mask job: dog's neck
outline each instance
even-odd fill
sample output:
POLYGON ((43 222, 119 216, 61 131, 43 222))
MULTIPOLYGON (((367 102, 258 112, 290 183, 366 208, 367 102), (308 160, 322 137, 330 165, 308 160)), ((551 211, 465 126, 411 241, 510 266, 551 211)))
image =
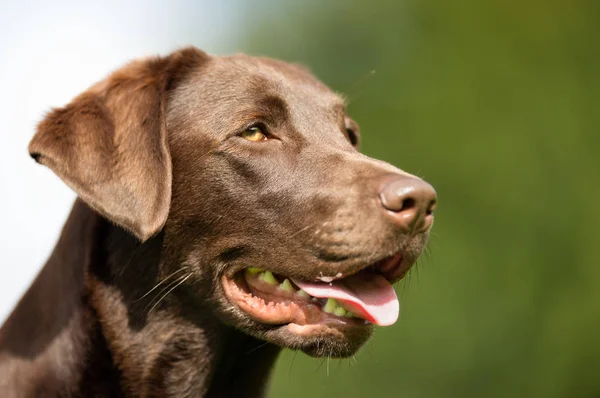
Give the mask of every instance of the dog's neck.
MULTIPOLYGON (((14 341, 22 340, 20 346, 27 347, 27 358, 49 356, 47 347, 58 348, 52 343, 66 332, 78 338, 66 339, 62 350, 78 354, 72 361, 65 385, 79 378, 80 391, 69 391, 67 395, 94 395, 159 397, 263 397, 269 375, 280 349, 272 344, 266 344, 223 324, 206 308, 199 303, 197 308, 183 307, 177 295, 172 294, 160 305, 155 305, 172 286, 167 283, 147 294, 160 280, 158 268, 161 259, 162 239, 160 235, 143 244, 117 227, 111 225, 78 200, 48 263, 11 318, 16 318, 2 331, 14 340, 3 345, 15 345, 14 341), (30 325, 34 320, 24 322, 36 331, 40 327, 55 331, 38 348, 17 336, 29 311, 44 302, 55 302, 55 310, 49 309, 44 313, 56 313, 60 325, 42 316, 44 325, 30 325), (81 248, 72 246, 77 240, 69 237, 87 235, 81 248), (53 286, 61 273, 71 281, 53 286), (78 303, 65 310, 60 303, 78 303), (48 297, 39 295, 46 291, 48 297), (45 274, 53 277, 41 278, 45 274)), ((56 363, 68 353, 59 350, 51 355, 56 363)))
POLYGON ((105 222, 95 241, 100 243, 94 250, 88 273, 88 288, 91 306, 96 312, 100 326, 115 364, 119 368, 123 389, 131 391, 144 391, 149 396, 261 397, 271 369, 279 351, 278 347, 255 339, 221 323, 212 313, 209 303, 199 300, 185 300, 185 290, 181 287, 173 291, 180 278, 174 277, 166 280, 159 270, 163 257, 163 235, 161 234, 142 244, 124 231, 105 222))

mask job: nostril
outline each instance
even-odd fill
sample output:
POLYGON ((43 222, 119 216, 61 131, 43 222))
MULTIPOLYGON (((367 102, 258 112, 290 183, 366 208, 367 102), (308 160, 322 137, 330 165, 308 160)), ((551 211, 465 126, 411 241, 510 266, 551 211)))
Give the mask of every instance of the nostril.
POLYGON ((437 207, 437 202, 434 198, 434 200, 431 200, 426 210, 426 216, 433 215, 437 207))
POLYGON ((407 198, 402 201, 400 209, 397 211, 402 211, 414 208, 416 206, 416 202, 415 199, 411 198, 407 198))

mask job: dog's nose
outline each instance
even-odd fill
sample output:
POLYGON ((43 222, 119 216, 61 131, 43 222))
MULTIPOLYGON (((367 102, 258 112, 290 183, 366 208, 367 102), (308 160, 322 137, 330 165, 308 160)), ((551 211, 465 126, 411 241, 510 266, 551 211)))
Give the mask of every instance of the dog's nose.
POLYGON ((405 176, 399 176, 386 184, 380 192, 381 203, 395 224, 403 231, 412 234, 423 232, 430 228, 433 222, 433 213, 436 207, 437 197, 435 190, 430 184, 418 178, 405 176))

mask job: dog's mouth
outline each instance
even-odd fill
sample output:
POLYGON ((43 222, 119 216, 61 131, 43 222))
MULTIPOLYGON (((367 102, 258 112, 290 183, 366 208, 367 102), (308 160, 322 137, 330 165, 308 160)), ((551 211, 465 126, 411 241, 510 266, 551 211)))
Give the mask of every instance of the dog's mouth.
POLYGON ((402 254, 397 254, 370 265, 351 275, 341 278, 341 273, 336 277, 319 277, 317 281, 306 281, 289 277, 261 268, 246 268, 229 277, 223 276, 223 285, 225 293, 229 300, 254 320, 263 324, 278 325, 292 324, 297 326, 318 325, 338 327, 351 326, 358 327, 373 324, 385 326, 395 323, 399 314, 399 303, 392 284, 402 261, 402 254))

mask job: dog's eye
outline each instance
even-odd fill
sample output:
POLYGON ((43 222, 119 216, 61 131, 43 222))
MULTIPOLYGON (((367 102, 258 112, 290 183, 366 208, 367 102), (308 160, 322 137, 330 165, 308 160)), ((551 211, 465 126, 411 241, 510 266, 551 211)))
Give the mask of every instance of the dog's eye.
POLYGON ((249 141, 256 142, 262 141, 266 141, 268 139, 267 135, 263 131, 260 126, 254 126, 247 129, 240 134, 241 137, 249 141))

